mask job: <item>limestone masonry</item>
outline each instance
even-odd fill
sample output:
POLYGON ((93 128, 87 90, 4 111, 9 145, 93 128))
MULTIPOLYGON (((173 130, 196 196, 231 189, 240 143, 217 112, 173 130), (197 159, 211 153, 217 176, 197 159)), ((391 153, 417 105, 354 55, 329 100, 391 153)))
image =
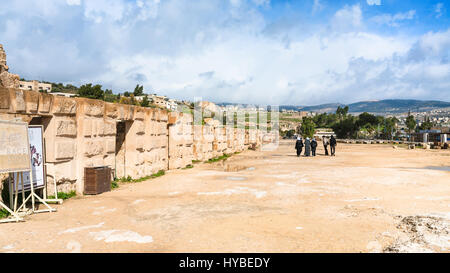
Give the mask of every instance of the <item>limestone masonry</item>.
POLYGON ((110 166, 116 177, 125 177, 140 178, 164 170, 181 168, 191 164, 193 160, 207 160, 228 153, 233 153, 260 146, 263 136, 260 130, 221 126, 217 120, 205 119, 204 125, 193 125, 193 115, 177 112, 169 112, 163 109, 147 108, 122 104, 109 103, 102 101, 83 98, 70 98, 32 91, 28 91, 15 88, 0 87, 0 120, 24 121, 32 125, 43 125, 46 151, 47 173, 47 180, 50 186, 56 181, 59 191, 67 192, 73 190, 81 194, 84 187, 84 167, 95 166, 110 166))
POLYGON ((194 124, 192 115, 179 112, 168 112, 167 110, 112 103, 84 98, 73 98, 37 92, 38 88, 20 88, 19 76, 8 72, 5 51, 0 43, 0 120, 27 122, 31 125, 42 125, 44 130, 47 182, 50 186, 56 183, 59 191, 66 192, 76 190, 78 194, 82 194, 84 187, 84 167, 109 166, 118 178, 126 177, 139 178, 153 174, 159 171, 187 167, 194 160, 204 161, 228 153, 234 153, 246 149, 259 147, 263 139, 272 141, 276 138, 270 133, 264 133, 247 123, 247 129, 221 125, 217 120, 205 119, 198 125, 194 124))

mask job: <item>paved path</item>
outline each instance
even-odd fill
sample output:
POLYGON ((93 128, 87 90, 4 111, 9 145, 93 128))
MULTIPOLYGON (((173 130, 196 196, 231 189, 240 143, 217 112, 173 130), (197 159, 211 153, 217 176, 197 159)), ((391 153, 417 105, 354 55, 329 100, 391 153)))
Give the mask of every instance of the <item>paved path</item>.
POLYGON ((119 189, 97 196, 76 197, 57 207, 59 212, 28 216, 26 223, 0 224, 0 252, 336 252, 423 251, 450 252, 450 171, 450 151, 393 149, 392 145, 363 145, 339 144, 336 157, 325 157, 320 146, 316 158, 296 158, 293 141, 283 141, 277 151, 265 152, 248 151, 234 156, 225 163, 207 164, 196 164, 194 169, 172 171, 159 178, 135 184, 122 184, 119 189))

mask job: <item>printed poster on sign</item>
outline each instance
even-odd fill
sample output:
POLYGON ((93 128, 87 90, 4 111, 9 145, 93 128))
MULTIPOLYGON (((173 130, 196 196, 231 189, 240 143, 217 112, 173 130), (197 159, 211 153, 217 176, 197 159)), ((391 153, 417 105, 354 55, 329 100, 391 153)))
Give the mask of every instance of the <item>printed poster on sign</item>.
MULTIPOLYGON (((34 189, 44 188, 45 184, 44 167, 45 163, 43 141, 43 133, 42 126, 29 126, 28 130, 30 150, 31 161, 31 165, 33 177, 33 185, 34 189)), ((23 172, 24 184, 24 190, 27 191, 31 189, 30 180, 30 172, 23 172)), ((13 192, 15 192, 17 182, 17 189, 19 192, 23 189, 19 179, 19 173, 14 173, 13 182, 14 180, 13 188, 13 192)))

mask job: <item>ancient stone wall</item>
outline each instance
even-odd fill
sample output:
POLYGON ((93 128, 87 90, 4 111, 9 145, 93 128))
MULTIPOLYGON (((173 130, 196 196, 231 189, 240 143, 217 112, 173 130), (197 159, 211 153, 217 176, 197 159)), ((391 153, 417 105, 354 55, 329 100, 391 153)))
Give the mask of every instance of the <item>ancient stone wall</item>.
POLYGON ((127 177, 138 178, 147 176, 162 170, 181 168, 191 164, 193 160, 205 161, 221 155, 242 151, 253 145, 257 146, 262 142, 257 129, 246 130, 242 128, 222 126, 217 120, 207 119, 204 125, 193 125, 193 116, 189 114, 158 109, 119 104, 107 103, 103 101, 83 98, 70 98, 32 91, 0 87, 0 120, 22 121, 31 124, 43 125, 46 151, 46 165, 49 194, 53 194, 53 188, 55 181, 59 191, 68 192, 75 189, 81 195, 84 188, 84 168, 94 166, 110 166, 115 177, 127 177))
POLYGON ((168 126, 169 124, 169 141, 168 145, 169 165, 169 169, 175 169, 184 167, 192 163, 194 157, 193 118, 191 114, 182 113, 178 112, 170 112, 168 126))

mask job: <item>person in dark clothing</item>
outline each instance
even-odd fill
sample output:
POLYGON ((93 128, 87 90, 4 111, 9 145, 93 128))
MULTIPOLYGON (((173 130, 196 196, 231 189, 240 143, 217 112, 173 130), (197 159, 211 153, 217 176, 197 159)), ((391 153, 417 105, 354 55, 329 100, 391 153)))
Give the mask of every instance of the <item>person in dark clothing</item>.
POLYGON ((332 135, 330 140, 331 156, 335 156, 335 147, 337 146, 337 142, 333 135, 332 135))
POLYGON ((317 141, 313 138, 311 142, 311 146, 312 156, 316 156, 317 141))
POLYGON ((327 156, 329 155, 328 150, 329 141, 328 137, 324 136, 323 139, 323 144, 325 152, 326 157, 327 156))
POLYGON ((298 137, 296 143, 295 148, 297 151, 297 157, 299 157, 301 155, 302 151, 304 144, 303 146, 303 142, 301 138, 302 137, 298 137))
POLYGON ((304 141, 305 151, 305 156, 309 157, 310 155, 311 147, 309 138, 306 138, 305 143, 304 141))

